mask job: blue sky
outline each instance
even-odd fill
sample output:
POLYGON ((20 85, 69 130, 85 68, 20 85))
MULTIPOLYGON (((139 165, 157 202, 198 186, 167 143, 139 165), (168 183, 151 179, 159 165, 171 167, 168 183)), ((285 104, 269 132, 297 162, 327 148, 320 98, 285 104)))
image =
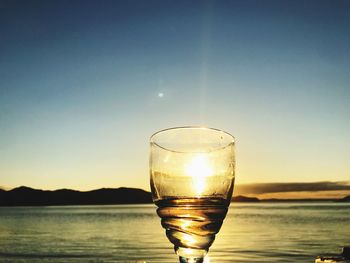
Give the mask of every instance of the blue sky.
POLYGON ((0 1, 0 186, 11 187, 22 185, 51 189, 61 188, 90 189, 105 187, 131 186, 148 189, 148 139, 153 132, 167 127, 190 125, 203 125, 222 129, 233 134, 237 140, 237 183, 268 182, 326 181, 350 181, 350 21, 348 1, 160 1, 0 1))

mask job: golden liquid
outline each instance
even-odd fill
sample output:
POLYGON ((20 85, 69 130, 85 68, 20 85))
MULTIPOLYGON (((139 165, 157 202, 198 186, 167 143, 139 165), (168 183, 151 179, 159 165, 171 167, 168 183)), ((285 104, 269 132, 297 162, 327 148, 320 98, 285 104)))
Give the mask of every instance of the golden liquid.
POLYGON ((169 240, 175 245, 176 250, 178 247, 208 250, 215 238, 215 234, 219 232, 224 219, 227 213, 229 203, 227 200, 220 198, 170 198, 156 201, 156 205, 158 206, 157 213, 161 219, 162 226, 166 229, 166 234, 169 240))

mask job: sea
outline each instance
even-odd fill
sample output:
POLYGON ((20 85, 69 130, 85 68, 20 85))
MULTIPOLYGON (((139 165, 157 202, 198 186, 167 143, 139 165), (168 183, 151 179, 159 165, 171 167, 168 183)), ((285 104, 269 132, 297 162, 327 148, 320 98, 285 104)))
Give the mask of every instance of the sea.
MULTIPOLYGON (((64 206, 30 207, 0 207, 0 262, 131 262, 135 263, 154 262, 179 262, 172 246, 166 237, 156 213, 156 207, 152 204, 144 205, 64 206)), ((350 203, 337 203, 232 203, 223 225, 214 242, 205 261, 209 263, 230 262, 314 262, 317 255, 341 253, 341 247, 350 245, 350 203)))

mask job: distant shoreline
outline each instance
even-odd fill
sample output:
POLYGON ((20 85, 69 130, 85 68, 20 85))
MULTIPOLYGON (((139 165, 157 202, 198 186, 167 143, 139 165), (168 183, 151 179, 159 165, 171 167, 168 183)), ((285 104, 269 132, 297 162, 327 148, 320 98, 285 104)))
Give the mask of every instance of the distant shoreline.
POLYGON ((343 200, 344 198, 337 199, 323 198, 310 198, 290 199, 283 199, 273 198, 265 199, 261 199, 254 197, 239 196, 235 196, 232 198, 232 202, 249 202, 269 203, 279 203, 298 202, 302 203, 305 202, 348 202, 343 200))
MULTIPOLYGON (((126 204, 145 204, 152 203, 151 193, 141 189, 121 187, 122 188, 104 188, 88 191, 79 191, 67 189, 61 189, 52 191, 46 190, 40 190, 22 186, 8 191, 0 189, 0 206, 10 207, 13 206, 57 206, 80 205, 103 205, 126 204)), ((232 202, 253 203, 293 203, 297 202, 301 203, 310 202, 350 202, 350 196, 339 199, 259 199, 255 197, 239 196, 232 197, 232 202)))

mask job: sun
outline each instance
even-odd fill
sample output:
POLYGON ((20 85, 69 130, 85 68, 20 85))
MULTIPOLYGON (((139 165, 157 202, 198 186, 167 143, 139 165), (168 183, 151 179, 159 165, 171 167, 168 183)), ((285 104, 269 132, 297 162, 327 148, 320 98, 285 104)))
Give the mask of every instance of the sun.
POLYGON ((205 155, 198 155, 193 158, 193 159, 191 163, 187 166, 185 171, 186 175, 191 176, 192 178, 196 193, 200 196, 204 191, 207 186, 206 185, 206 181, 208 176, 212 176, 213 172, 212 168, 209 164, 209 160, 207 159, 205 155))

